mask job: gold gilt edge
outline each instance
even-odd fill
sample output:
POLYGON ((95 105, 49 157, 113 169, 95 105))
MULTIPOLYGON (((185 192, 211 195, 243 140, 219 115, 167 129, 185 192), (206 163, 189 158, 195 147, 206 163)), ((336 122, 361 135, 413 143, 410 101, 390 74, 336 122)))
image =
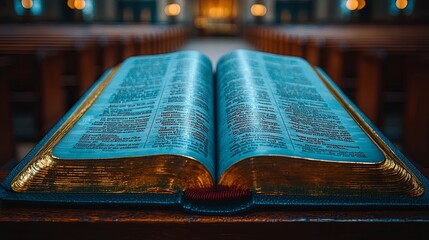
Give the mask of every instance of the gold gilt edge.
POLYGON ((411 175, 418 185, 422 192, 423 195, 424 188, 422 183, 409 168, 406 164, 402 162, 399 156, 390 148, 386 142, 382 140, 378 133, 369 125, 355 109, 352 105, 347 102, 344 98, 332 85, 329 80, 327 80, 325 76, 319 72, 319 70, 314 66, 312 66, 318 76, 319 76, 323 83, 333 95, 337 101, 341 104, 348 113, 363 131, 377 147, 381 151, 385 158, 382 162, 375 164, 381 164, 386 161, 391 161, 405 169, 407 173, 411 175))
POLYGON ((98 86, 89 93, 87 98, 83 101, 54 133, 44 145, 40 149, 29 162, 13 180, 11 183, 12 190, 17 191, 21 191, 22 187, 33 177, 37 174, 39 170, 53 165, 54 161, 58 159, 51 153, 53 148, 70 130, 79 119, 92 105, 98 98, 103 91, 111 81, 113 77, 119 69, 120 65, 113 68, 111 72, 106 76, 98 86))

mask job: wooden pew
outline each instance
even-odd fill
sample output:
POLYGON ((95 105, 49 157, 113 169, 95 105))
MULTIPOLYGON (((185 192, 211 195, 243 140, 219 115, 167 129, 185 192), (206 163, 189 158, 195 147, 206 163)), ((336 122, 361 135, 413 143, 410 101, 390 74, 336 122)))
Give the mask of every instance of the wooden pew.
POLYGON ((330 27, 299 26, 301 28, 287 27, 283 33, 287 35, 283 40, 277 39, 283 44, 287 54, 293 56, 306 57, 311 64, 321 67, 326 70, 328 74, 337 84, 341 88, 345 91, 347 95, 353 99, 355 95, 354 89, 357 76, 356 65, 357 57, 361 51, 370 48, 377 49, 381 47, 390 48, 396 48, 399 46, 406 48, 410 46, 409 50, 427 46, 429 35, 421 30, 425 27, 411 27, 404 30, 406 31, 399 31, 397 27, 390 26, 385 29, 378 26, 372 26, 330 27))
MULTIPOLYGON (((72 104, 66 105, 66 97, 65 90, 63 86, 63 77, 66 67, 70 69, 70 71, 77 72, 78 88, 79 95, 92 85, 95 78, 94 62, 95 52, 94 48, 87 47, 81 43, 77 43, 60 38, 50 37, 44 38, 35 36, 29 39, 24 36, 20 36, 16 37, 12 36, 2 37, 0 41, 0 54, 11 57, 24 70, 17 73, 9 73, 9 78, 15 78, 13 89, 24 89, 31 90, 33 93, 32 101, 35 102, 33 115, 38 138, 42 137, 62 116, 66 108, 72 104), (31 86, 30 89, 25 86, 31 86)), ((78 99, 77 95, 72 99, 78 99)))
MULTIPOLYGON (((183 42, 178 42, 183 38, 179 37, 185 32, 179 27, 154 27, 134 25, 128 26, 107 26, 99 25, 87 27, 81 27, 67 25, 39 26, 21 26, 18 28, 0 29, 0 42, 9 42, 38 45, 48 45, 54 47, 67 45, 83 45, 87 48, 96 48, 96 51, 100 53, 97 57, 99 68, 95 74, 92 74, 89 69, 84 70, 85 76, 81 75, 77 77, 82 83, 93 82, 85 80, 87 75, 94 79, 108 68, 115 65, 126 57, 139 54, 154 54, 167 52, 177 49, 183 42), (140 46, 136 51, 134 41, 140 46), (179 41, 175 40, 175 36, 178 36, 179 41), (173 44, 168 41, 174 39, 173 44), (178 28, 180 31, 173 31, 178 28), (175 34, 169 36, 168 34, 175 34)), ((88 85, 84 83, 79 89, 80 94, 85 91, 88 85)), ((77 46, 81 50, 83 47, 77 46)), ((94 62, 89 65, 94 66, 94 62)))
POLYGON ((307 46, 305 58, 307 59, 310 64, 321 67, 322 69, 326 69, 327 55, 327 53, 325 39, 319 38, 310 38, 307 42, 307 46))
POLYGON ((387 45, 391 45, 395 46, 399 44, 405 45, 409 43, 422 45, 426 44, 429 35, 423 31, 424 27, 411 27, 405 31, 401 28, 393 27, 368 26, 332 27, 315 27, 311 26, 300 26, 299 28, 287 27, 283 34, 289 35, 284 39, 288 39, 285 48, 289 50, 288 55, 303 57, 307 58, 310 63, 324 68, 337 84, 341 87, 347 88, 347 86, 351 84, 343 81, 348 78, 355 78, 356 74, 352 68, 347 69, 347 66, 343 66, 343 62, 355 62, 356 54, 361 49, 370 46, 375 48, 387 45))
POLYGON ((428 65, 429 59, 429 54, 420 55, 406 59, 406 88, 404 119, 404 139, 403 143, 405 152, 410 158, 415 160, 424 167, 429 167, 429 90, 429 79, 428 81, 429 71, 428 65))
POLYGON ((117 60, 115 61, 115 65, 121 62, 127 58, 132 56, 136 55, 135 45, 134 44, 134 39, 133 37, 129 35, 124 35, 126 36, 120 36, 119 39, 119 48, 117 54, 117 60))
POLYGON ((82 60, 80 54, 74 54, 78 52, 82 55, 92 60, 88 62, 93 70, 87 69, 82 74, 75 76, 78 80, 76 81, 79 88, 79 96, 93 83, 97 76, 103 72, 108 68, 114 65, 117 57, 115 50, 108 41, 105 41, 91 37, 84 36, 84 37, 75 36, 72 38, 65 36, 54 34, 49 34, 37 36, 31 36, 31 34, 24 34, 26 35, 2 36, 0 44, 5 45, 13 45, 17 50, 21 46, 33 46, 43 48, 51 48, 58 49, 69 61, 66 65, 72 67, 72 72, 78 70, 78 63, 82 60), (71 58, 76 55, 75 59, 71 58))
POLYGON ((91 25, 88 30, 91 35, 98 36, 102 36, 110 41, 114 43, 118 46, 116 55, 116 59, 113 65, 108 66, 111 67, 121 62, 127 58, 131 56, 137 55, 139 54, 138 49, 136 46, 138 43, 137 35, 140 34, 129 30, 128 27, 120 25, 91 25))
MULTIPOLYGON (((37 49, 55 49, 64 59, 65 63, 64 74, 73 75, 75 79, 74 83, 77 87, 77 93, 72 97, 73 101, 77 100, 93 83, 98 75, 101 73, 101 69, 106 67, 108 63, 104 63, 112 60, 113 59, 105 54, 97 57, 97 43, 92 39, 70 39, 66 37, 54 35, 38 36, 31 37, 27 35, 5 37, 4 35, 0 41, 0 47, 4 47, 0 53, 12 54, 28 47, 37 51, 37 49), (101 61, 101 59, 108 59, 97 64, 97 60, 101 61)), ((61 82, 61 77, 59 81, 61 82)))
POLYGON ((0 109, 1 113, 0 122, 0 130, 1 134, 0 141, 0 168, 6 163, 16 156, 16 146, 15 137, 13 133, 13 126, 11 108, 10 80, 7 77, 11 71, 16 71, 16 65, 13 64, 10 58, 3 56, 0 59, 0 109))
POLYGON ((383 126, 383 117, 386 111, 384 107, 387 101, 385 96, 388 85, 396 85, 396 89, 400 89, 400 99, 396 99, 396 102, 404 105, 402 113, 400 116, 402 120, 403 137, 402 146, 405 153, 419 164, 425 167, 429 166, 429 162, 427 157, 429 146, 429 104, 428 91, 429 87, 427 79, 428 73, 427 61, 429 58, 429 52, 426 48, 426 51, 393 51, 381 53, 370 52, 359 55, 359 75, 357 83, 357 95, 356 102, 361 110, 377 125, 383 126))
MULTIPOLYGON (((16 51, 12 54, 5 53, 4 49, 0 49, 4 56, 9 57, 14 64, 19 64, 15 71, 9 71, 4 80, 10 83, 9 89, 18 87, 26 89, 30 88, 35 93, 32 98, 35 103, 34 107, 35 125, 38 130, 38 137, 40 138, 61 118, 65 111, 65 94, 60 80, 61 80, 63 65, 63 60, 57 52, 51 50, 35 49, 21 49, 21 51, 16 51)), ((8 49, 13 51, 13 48, 8 49)))
POLYGON ((358 74, 356 82, 356 97, 355 102, 359 107, 376 125, 380 125, 382 122, 384 96, 383 98, 384 93, 389 86, 393 86, 398 90, 404 92, 406 95, 404 88, 406 80, 406 76, 413 71, 406 71, 405 64, 405 59, 417 57, 423 53, 429 54, 429 49, 417 49, 411 50, 399 48, 386 49, 370 50, 365 52, 361 52, 358 57, 357 64, 358 74))
POLYGON ((327 54, 326 69, 327 72, 340 88, 353 91, 355 85, 352 81, 357 77, 357 70, 356 66, 357 58, 362 51, 383 49, 387 52, 392 51, 417 51, 429 48, 429 38, 427 42, 402 41, 393 43, 387 40, 386 42, 380 41, 365 40, 361 41, 355 38, 354 42, 331 44, 326 47, 327 54))
MULTIPOLYGON (((259 50, 281 54, 306 57, 317 66, 323 65, 324 61, 319 61, 318 56, 325 53, 318 53, 325 47, 343 45, 349 44, 355 41, 377 41, 381 44, 389 42, 406 42, 410 39, 419 39, 426 41, 428 35, 425 30, 425 26, 408 26, 404 27, 375 25, 355 25, 343 26, 335 25, 331 26, 309 25, 289 25, 277 27, 266 27, 248 28, 245 35, 255 46, 259 50)), ((325 58, 325 56, 320 57, 325 58)))

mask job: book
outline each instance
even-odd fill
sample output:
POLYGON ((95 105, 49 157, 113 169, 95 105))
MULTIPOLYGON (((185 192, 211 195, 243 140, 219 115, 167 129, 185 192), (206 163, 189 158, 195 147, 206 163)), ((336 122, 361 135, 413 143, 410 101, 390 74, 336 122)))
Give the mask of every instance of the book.
POLYGON ((183 51, 167 54, 131 57, 116 67, 106 72, 80 100, 31 152, 11 172, 3 182, 0 196, 3 200, 64 203, 128 204, 179 206, 190 211, 213 213, 228 213, 260 206, 427 206, 429 202, 427 193, 428 181, 408 159, 398 151, 344 95, 322 70, 311 66, 303 59, 248 50, 237 50, 224 55, 218 62, 215 75, 209 58, 195 51, 183 51))

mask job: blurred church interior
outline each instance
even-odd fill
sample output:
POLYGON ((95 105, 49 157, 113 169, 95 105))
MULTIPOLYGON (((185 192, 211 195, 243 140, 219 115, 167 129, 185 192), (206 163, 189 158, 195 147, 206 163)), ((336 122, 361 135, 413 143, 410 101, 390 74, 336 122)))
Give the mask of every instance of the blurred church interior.
POLYGON ((187 49, 202 51, 215 61, 224 53, 239 48, 255 49, 276 54, 304 57, 312 64, 322 68, 383 133, 409 157, 423 167, 429 166, 429 1, 418 0, 217 0, 5 0, 0 2, 0 163, 5 167, 22 158, 80 97, 103 72, 130 56, 137 55, 158 54, 187 49))

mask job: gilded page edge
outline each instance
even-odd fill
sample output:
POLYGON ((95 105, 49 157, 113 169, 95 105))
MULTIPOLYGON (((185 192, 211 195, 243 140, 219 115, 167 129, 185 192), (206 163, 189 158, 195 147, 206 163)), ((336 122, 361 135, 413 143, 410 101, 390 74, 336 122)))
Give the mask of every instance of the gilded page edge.
MULTIPOLYGON (((392 149, 380 136, 362 117, 355 109, 352 105, 347 102, 344 98, 326 78, 315 66, 312 66, 313 69, 322 81, 323 83, 333 95, 335 98, 344 108, 352 118, 369 138, 377 147, 382 153, 385 157, 385 160, 376 164, 380 164, 387 161, 391 161, 396 164, 403 168, 411 177, 419 187, 421 191, 422 196, 424 192, 424 185, 420 180, 408 167, 392 149)), ((388 166, 392 164, 384 164, 384 166, 388 166)))
POLYGON ((78 107, 55 132, 49 139, 41 148, 30 161, 11 182, 11 189, 18 192, 22 190, 23 186, 35 176, 41 168, 49 167, 54 164, 52 163, 58 159, 52 155, 52 150, 57 143, 66 135, 78 120, 92 105, 99 96, 110 82, 118 70, 120 65, 117 66, 115 66, 105 79, 98 85, 78 107))

